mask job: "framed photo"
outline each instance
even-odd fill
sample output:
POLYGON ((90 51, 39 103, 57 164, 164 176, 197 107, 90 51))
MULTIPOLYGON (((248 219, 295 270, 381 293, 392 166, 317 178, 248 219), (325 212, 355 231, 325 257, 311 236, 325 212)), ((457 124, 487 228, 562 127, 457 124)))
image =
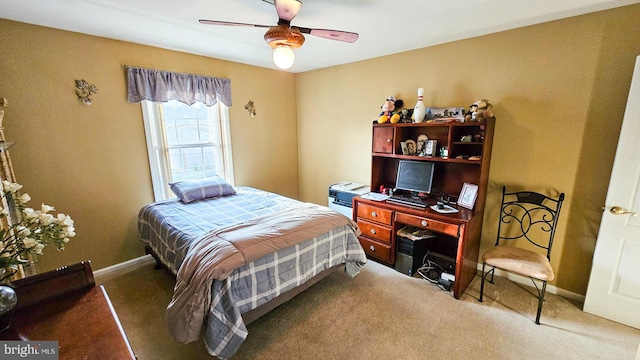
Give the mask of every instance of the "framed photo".
POLYGON ((425 144, 428 140, 428 136, 425 134, 420 134, 417 139, 417 150, 416 150, 418 155, 424 155, 425 144))
POLYGON ((458 205, 468 209, 473 209, 477 197, 478 189, 478 185, 466 183, 464 183, 460 194, 457 203, 458 205))
POLYGON ((437 140, 426 140, 424 148, 424 153, 423 151, 424 156, 436 156, 437 144, 437 140))
POLYGON ((401 147, 403 155, 409 155, 409 153, 406 142, 401 142, 401 147))
POLYGON ((407 149, 408 155, 416 155, 417 147, 417 145, 415 141, 410 139, 408 140, 406 140, 405 143, 407 149))
POLYGON ((455 119, 455 121, 460 122, 464 122, 464 117, 465 109, 458 107, 450 107, 448 108, 426 108, 426 114, 425 119, 435 121, 443 121, 455 119))

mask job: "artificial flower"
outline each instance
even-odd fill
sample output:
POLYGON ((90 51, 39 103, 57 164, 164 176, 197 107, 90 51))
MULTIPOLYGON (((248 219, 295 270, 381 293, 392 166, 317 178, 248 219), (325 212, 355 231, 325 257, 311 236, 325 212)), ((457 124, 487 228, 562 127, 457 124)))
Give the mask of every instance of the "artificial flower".
POLYGON ((75 234, 74 222, 70 216, 61 213, 51 214, 56 208, 42 203, 39 211, 25 205, 31 198, 27 193, 19 194, 23 186, 3 179, 1 188, 2 194, 8 207, 0 207, 0 219, 5 225, 0 231, 0 268, 8 269, 0 278, 0 282, 12 276, 19 265, 25 263, 28 254, 42 255, 42 251, 48 244, 53 243, 59 252, 63 250, 65 245, 75 234))

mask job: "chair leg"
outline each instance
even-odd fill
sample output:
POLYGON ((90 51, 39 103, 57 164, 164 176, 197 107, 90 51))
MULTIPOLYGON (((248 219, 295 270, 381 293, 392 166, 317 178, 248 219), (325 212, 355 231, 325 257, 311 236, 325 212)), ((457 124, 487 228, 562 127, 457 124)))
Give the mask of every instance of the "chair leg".
POLYGON ((545 294, 547 282, 543 281, 542 287, 540 292, 539 295, 539 299, 537 313, 535 322, 538 326, 540 324, 540 320, 541 312, 545 294))
POLYGON ((480 293, 478 301, 481 302, 483 302, 483 293, 485 277, 485 264, 484 261, 482 266, 481 281, 481 286, 480 293))

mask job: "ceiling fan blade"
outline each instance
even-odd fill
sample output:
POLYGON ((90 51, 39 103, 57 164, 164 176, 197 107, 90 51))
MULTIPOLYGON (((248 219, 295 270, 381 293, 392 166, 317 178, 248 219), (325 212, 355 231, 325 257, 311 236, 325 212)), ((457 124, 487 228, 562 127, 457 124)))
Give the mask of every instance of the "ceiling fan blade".
POLYGON ((359 34, 352 32, 324 29, 314 29, 308 28, 296 27, 304 34, 308 34, 328 39, 334 40, 351 43, 355 42, 359 38, 359 34))
POLYGON ((274 0, 274 4, 276 8, 279 19, 290 21, 296 16, 299 11, 301 7, 301 2, 297 0, 274 0))
POLYGON ((270 28, 272 26, 266 25, 253 24, 243 23, 233 22, 219 21, 213 20, 201 19, 199 21, 201 24, 212 25, 234 26, 245 27, 247 27, 270 28))

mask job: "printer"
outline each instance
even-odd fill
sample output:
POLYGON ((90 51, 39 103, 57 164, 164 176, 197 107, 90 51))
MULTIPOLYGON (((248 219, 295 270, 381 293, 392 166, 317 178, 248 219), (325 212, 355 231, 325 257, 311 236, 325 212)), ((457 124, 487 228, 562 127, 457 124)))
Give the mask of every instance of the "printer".
POLYGON ((370 192, 370 188, 362 184, 351 182, 346 182, 346 181, 330 185, 329 188, 328 207, 341 213, 350 218, 353 218, 352 213, 352 201, 353 197, 365 194, 370 192))

